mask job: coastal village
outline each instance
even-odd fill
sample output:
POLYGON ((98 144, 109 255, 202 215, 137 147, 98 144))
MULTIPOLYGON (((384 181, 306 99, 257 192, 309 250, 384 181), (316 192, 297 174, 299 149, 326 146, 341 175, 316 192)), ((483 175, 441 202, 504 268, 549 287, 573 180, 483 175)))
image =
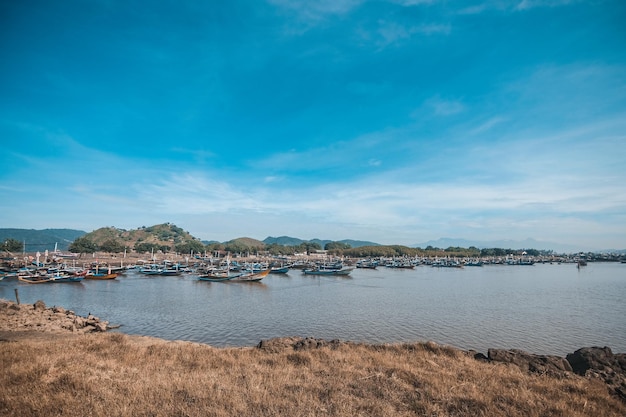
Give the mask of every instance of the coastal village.
POLYGON ((491 265, 530 266, 537 264, 573 264, 578 268, 586 266, 590 262, 626 262, 625 256, 620 253, 583 253, 557 254, 552 251, 466 248, 411 248, 403 246, 362 246, 354 248, 343 242, 329 242, 322 248, 320 244, 302 243, 293 246, 269 244, 247 238, 237 239, 229 242, 203 244, 196 238, 174 225, 166 224, 128 231, 111 227, 99 229, 77 239, 69 245, 69 250, 59 250, 57 241, 43 252, 26 252, 28 244, 24 241, 22 253, 10 252, 6 247, 0 260, 0 279, 16 279, 32 283, 55 282, 75 282, 85 279, 113 279, 131 269, 147 275, 169 275, 194 274, 200 279, 217 281, 232 280, 258 281, 270 273, 286 273, 290 270, 298 270, 310 275, 346 275, 356 268, 395 268, 412 269, 421 267, 454 268, 482 267, 491 265))

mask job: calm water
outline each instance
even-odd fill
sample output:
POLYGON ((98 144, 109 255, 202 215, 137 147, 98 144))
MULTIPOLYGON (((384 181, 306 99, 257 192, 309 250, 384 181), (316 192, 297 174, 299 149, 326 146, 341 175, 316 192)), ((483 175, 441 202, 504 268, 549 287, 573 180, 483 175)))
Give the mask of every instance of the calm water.
POLYGON ((83 315, 91 313, 113 324, 122 324, 121 331, 173 340, 179 339, 207 343, 214 346, 253 346, 263 339, 285 336, 305 336, 376 343, 431 340, 439 343, 485 352, 489 347, 521 349, 536 353, 564 355, 584 346, 610 346, 614 352, 626 352, 626 263, 592 263, 578 270, 574 264, 551 265, 467 267, 463 269, 419 267, 414 270, 398 270, 381 267, 377 270, 354 270, 349 277, 313 277, 294 270, 287 275, 270 275, 259 283, 215 283, 199 281, 192 275, 177 277, 149 277, 133 272, 109 281, 85 281, 73 284, 50 284, 34 285, 11 280, 0 281, 0 298, 15 300, 14 288, 19 288, 21 303, 33 303, 41 298, 48 306, 59 305, 83 315))

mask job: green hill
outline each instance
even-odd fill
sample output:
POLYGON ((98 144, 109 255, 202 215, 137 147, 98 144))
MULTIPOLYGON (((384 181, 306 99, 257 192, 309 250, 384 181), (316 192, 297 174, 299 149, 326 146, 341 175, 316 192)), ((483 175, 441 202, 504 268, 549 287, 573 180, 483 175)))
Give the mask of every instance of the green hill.
POLYGON ((265 243, 261 241, 252 238, 244 237, 240 237, 242 238, 237 238, 224 243, 225 245, 229 245, 236 244, 246 247, 264 248, 265 247, 265 243))
POLYGON ((90 240, 101 248, 106 247, 118 247, 120 252, 125 248, 134 249, 140 252, 149 251, 153 248, 157 250, 169 251, 186 244, 196 246, 200 245, 203 246, 200 240, 181 228, 169 223, 165 223, 157 225, 128 230, 111 227, 103 227, 87 234, 83 237, 90 240))

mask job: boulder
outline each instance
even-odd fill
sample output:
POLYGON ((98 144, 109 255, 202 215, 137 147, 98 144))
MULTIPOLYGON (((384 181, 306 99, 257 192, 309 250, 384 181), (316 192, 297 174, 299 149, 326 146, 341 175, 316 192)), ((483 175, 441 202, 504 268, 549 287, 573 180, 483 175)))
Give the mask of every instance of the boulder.
POLYGON ((586 347, 578 350, 573 353, 568 354, 566 358, 570 364, 574 372, 580 375, 592 378, 597 378, 606 383, 611 393, 626 401, 626 354, 614 354, 609 347, 586 347))
POLYGON ((46 310, 46 307, 45 303, 41 300, 39 300, 35 302, 33 306, 34 310, 42 311, 46 310))
POLYGON ((493 362, 499 362, 515 364, 523 370, 533 373, 544 374, 548 374, 552 376, 565 376, 568 372, 572 372, 572 368, 566 359, 558 356, 546 355, 538 355, 532 354, 516 349, 509 350, 497 349, 488 349, 488 359, 493 362))

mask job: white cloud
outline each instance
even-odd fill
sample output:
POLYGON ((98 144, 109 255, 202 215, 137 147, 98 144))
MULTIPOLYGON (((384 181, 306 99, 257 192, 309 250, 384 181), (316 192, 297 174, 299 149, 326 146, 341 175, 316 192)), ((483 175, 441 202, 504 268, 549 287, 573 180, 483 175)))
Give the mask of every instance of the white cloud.
POLYGON ((461 8, 457 12, 458 14, 469 15, 479 14, 485 12, 491 11, 508 12, 519 12, 537 8, 556 7, 565 6, 579 2, 584 0, 488 0, 461 8))
POLYGON ((446 35, 450 33, 452 27, 448 24, 424 24, 407 26, 393 21, 379 20, 377 32, 379 39, 377 42, 377 46, 381 49, 410 39, 415 35, 419 35, 428 36, 440 34, 446 35))
POLYGON ((268 0, 269 3, 294 13, 301 19, 307 21, 317 21, 329 16, 346 14, 362 4, 366 0, 320 0, 316 1, 296 0, 268 0))
POLYGON ((475 128, 470 130, 469 134, 474 136, 488 131, 494 127, 506 121, 507 118, 499 116, 495 116, 497 117, 492 117, 475 128))

